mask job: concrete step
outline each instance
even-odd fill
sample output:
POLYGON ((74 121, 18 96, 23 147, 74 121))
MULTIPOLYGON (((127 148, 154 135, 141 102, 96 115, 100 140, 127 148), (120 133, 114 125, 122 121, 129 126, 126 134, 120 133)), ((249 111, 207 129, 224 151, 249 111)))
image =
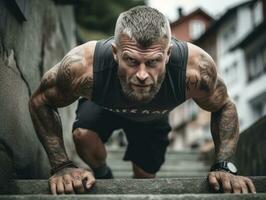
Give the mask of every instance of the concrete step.
MULTIPOLYGON (((212 191, 210 191, 206 177, 199 177, 195 178, 182 178, 160 179, 161 178, 153 179, 126 179, 98 180, 92 189, 93 190, 88 191, 88 194, 179 194, 192 193, 197 194, 208 193, 212 191)), ((3 194, 50 194, 47 180, 15 180, 10 182, 5 185, 0 185, 0 193, 3 194)), ((251 177, 257 189, 257 193, 261 193, 266 192, 266 176, 261 176, 259 177, 251 177)))
MULTIPOLYGON (((157 177, 178 177, 183 176, 181 177, 187 176, 191 177, 192 176, 205 176, 209 170, 209 166, 207 166, 201 161, 194 161, 189 160, 181 161, 172 161, 166 160, 166 161, 161 168, 159 172, 158 174, 157 172, 157 177)), ((132 177, 132 166, 131 162, 126 162, 121 159, 121 160, 116 159, 112 160, 111 161, 110 158, 106 160, 108 164, 111 168, 115 177, 118 178, 128 178, 132 177)))
MULTIPOLYGON (((199 177, 206 176, 207 174, 207 172, 189 171, 190 172, 185 171, 175 172, 161 172, 161 171, 155 175, 157 176, 155 177, 160 178, 173 178, 190 177, 199 177)), ((129 179, 133 177, 133 172, 131 171, 113 171, 113 174, 115 178, 122 178, 129 179)))
MULTIPOLYGON (((171 160, 177 161, 182 160, 201 160, 202 158, 202 154, 198 151, 167 151, 166 156, 166 160, 172 161, 171 160)), ((122 159, 124 155, 125 151, 124 149, 121 149, 117 150, 108 150, 108 153, 107 158, 111 160, 112 159, 122 159)))
POLYGON ((258 194, 182 194, 176 195, 176 194, 154 195, 100 195, 60 195, 56 196, 50 195, 4 195, 0 196, 0 200, 37 200, 35 199, 42 200, 70 200, 74 199, 81 200, 211 200, 215 199, 216 200, 251 200, 249 199, 256 200, 265 200, 266 198, 266 193, 260 193, 258 194))
MULTIPOLYGON (((189 163, 183 164, 177 164, 173 165, 165 163, 161 168, 160 170, 163 171, 178 171, 185 170, 189 171, 196 170, 206 170, 208 171, 210 167, 203 164, 204 163, 190 164, 189 163)), ((114 170, 130 170, 132 169, 132 165, 131 162, 121 162, 123 161, 115 162, 108 162, 107 160, 108 165, 114 170)))

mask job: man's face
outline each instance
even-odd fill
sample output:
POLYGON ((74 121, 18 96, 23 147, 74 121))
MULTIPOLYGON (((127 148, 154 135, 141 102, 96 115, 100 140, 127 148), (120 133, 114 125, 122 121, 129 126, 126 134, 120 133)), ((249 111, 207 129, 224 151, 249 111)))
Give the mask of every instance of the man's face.
POLYGON ((146 103, 152 100, 159 90, 164 79, 165 75, 165 66, 169 59, 170 53, 170 46, 167 41, 163 40, 157 42, 146 48, 143 48, 138 45, 137 42, 130 38, 126 35, 122 35, 120 38, 119 46, 113 45, 113 51, 114 57, 118 65, 118 76, 124 93, 129 100, 139 103, 146 103))

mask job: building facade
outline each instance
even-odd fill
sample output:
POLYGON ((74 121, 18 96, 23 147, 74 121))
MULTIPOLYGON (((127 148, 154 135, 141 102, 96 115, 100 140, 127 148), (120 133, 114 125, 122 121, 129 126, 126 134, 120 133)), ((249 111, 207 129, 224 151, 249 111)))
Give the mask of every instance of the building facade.
MULTIPOLYGON (((231 9, 224 15, 223 20, 217 27, 218 28, 217 37, 217 66, 219 66, 219 70, 227 86, 229 95, 232 98, 236 105, 238 110, 240 126, 240 131, 242 131, 251 125, 258 118, 253 115, 252 106, 250 106, 250 99, 256 98, 256 91, 261 89, 259 89, 258 85, 254 87, 253 93, 247 94, 247 87, 251 82, 248 75, 249 72, 246 66, 246 59, 244 51, 240 48, 235 48, 233 49, 231 48, 241 41, 249 34, 260 24, 261 24, 264 18, 263 7, 263 1, 258 1, 249 1, 239 5, 231 9)), ((261 87, 265 87, 261 85, 261 87)))
MULTIPOLYGON (((175 150, 185 149, 192 147, 196 147, 202 144, 206 138, 209 138, 208 132, 209 125, 209 121, 210 117, 209 113, 203 110, 197 106, 193 100, 189 100, 178 107, 170 113, 169 120, 172 130, 170 135, 172 143, 171 147, 175 150)), ((213 20, 214 19, 200 8, 185 16, 184 16, 180 8, 179 10, 179 19, 171 24, 171 30, 173 36, 180 40, 184 40, 190 42, 198 38, 206 31, 213 20)))
MULTIPOLYGON (((265 71, 265 55, 264 51, 265 47, 265 32, 261 31, 253 32, 258 29, 261 30, 264 28, 259 28, 265 19, 265 0, 253 0, 247 1, 228 9, 220 18, 210 24, 208 28, 200 37, 191 41, 202 48, 211 55, 217 65, 218 72, 225 82, 227 86, 229 95, 236 105, 238 110, 240 125, 240 132, 248 127, 264 114, 265 116, 265 90, 266 86, 265 71)), ((170 121, 173 127, 174 136, 179 139, 173 144, 178 148, 188 148, 196 144, 200 145, 211 138, 209 125, 210 123, 210 114, 195 106, 193 101, 189 101, 181 107, 176 109, 177 114, 172 114, 170 121), (191 112, 194 114, 187 114, 191 112), (188 117, 192 115, 194 117, 188 117)))

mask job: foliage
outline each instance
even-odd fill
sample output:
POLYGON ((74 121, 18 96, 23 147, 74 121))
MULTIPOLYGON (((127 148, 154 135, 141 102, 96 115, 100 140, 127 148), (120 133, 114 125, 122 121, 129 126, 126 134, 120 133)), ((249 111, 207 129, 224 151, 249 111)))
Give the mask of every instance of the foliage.
POLYGON ((116 20, 120 13, 133 7, 139 5, 144 5, 146 0, 79 0, 79 2, 76 6, 75 12, 76 14, 76 19, 80 29, 79 28, 80 36, 84 39, 99 39, 94 33, 94 38, 91 38, 90 32, 97 33, 101 36, 109 36, 113 34, 114 29, 116 20))

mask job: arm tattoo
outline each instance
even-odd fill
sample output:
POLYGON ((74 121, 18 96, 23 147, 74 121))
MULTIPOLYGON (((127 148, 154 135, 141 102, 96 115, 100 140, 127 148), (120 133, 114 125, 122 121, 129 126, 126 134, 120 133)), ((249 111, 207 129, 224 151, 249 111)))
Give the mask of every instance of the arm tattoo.
POLYGON ((213 91, 216 83, 217 75, 215 63, 213 62, 211 58, 206 55, 206 54, 202 53, 198 58, 196 58, 193 64, 195 67, 187 74, 186 81, 186 86, 187 94, 192 94, 192 96, 197 98, 200 94, 204 94, 205 97, 207 93, 208 94, 211 94, 213 91))
POLYGON ((212 113, 211 118, 211 131, 215 146, 216 160, 216 161, 231 160, 235 152, 239 136, 239 125, 236 107, 235 106, 231 101, 228 101, 219 111, 215 112, 212 113))
POLYGON ((220 109, 224 104, 224 103, 228 97, 227 93, 227 89, 222 79, 218 78, 217 82, 216 83, 214 91, 212 95, 200 98, 194 98, 195 102, 202 108, 205 110, 212 112, 214 112, 220 109))
POLYGON ((217 77, 217 73, 215 64, 211 58, 205 53, 201 53, 199 57, 196 58, 193 64, 199 66, 194 68, 196 73, 190 73, 190 77, 187 78, 187 88, 188 92, 191 92, 193 98, 198 105, 202 108, 208 111, 212 112, 211 117, 211 131, 215 146, 216 158, 217 161, 226 160, 230 160, 235 152, 239 134, 239 126, 237 112, 236 108, 234 104, 229 98, 227 93, 227 89, 224 83, 221 79, 217 77))
POLYGON ((211 59, 206 56, 208 55, 202 54, 200 56, 201 58, 199 63, 200 75, 201 78, 199 86, 200 91, 201 90, 203 90, 209 93, 213 91, 215 84, 215 82, 217 78, 217 74, 215 64, 211 59))
POLYGON ((195 75, 191 75, 187 77, 186 78, 186 88, 187 92, 188 92, 193 89, 197 89, 199 86, 199 78, 195 75))
POLYGON ((213 139, 215 146, 216 160, 218 161, 227 160, 231 159, 235 151, 238 139, 239 133, 239 126, 237 112, 236 108, 234 104, 229 98, 227 94, 227 90, 225 85, 221 79, 218 79, 215 90, 211 96, 203 98, 194 99, 197 104, 204 109, 212 112, 211 117, 211 131, 213 139))
POLYGON ((73 82, 74 78, 72 73, 71 72, 75 66, 80 65, 82 61, 82 59, 80 56, 66 55, 61 62, 58 72, 57 79, 57 83, 61 90, 64 90, 61 92, 65 92, 70 89, 69 88, 73 82))
POLYGON ((93 82, 93 77, 87 74, 85 68, 82 63, 82 57, 78 55, 74 56, 70 55, 71 56, 66 56, 63 60, 58 71, 57 82, 58 85, 62 91, 62 92, 67 94, 69 93, 69 89, 71 89, 72 94, 76 96, 91 96, 92 92, 93 82), (80 73, 80 76, 75 75, 75 78, 74 76, 72 70, 76 70, 75 74, 76 73, 80 73), (80 70, 78 70, 74 68, 78 68, 80 70), (84 72, 83 74, 81 73, 84 72))
POLYGON ((76 55, 66 55, 63 60, 44 75, 39 88, 33 95, 30 100, 29 105, 31 116, 37 134, 47 153, 52 167, 56 166, 68 159, 64 145, 61 120, 56 108, 68 105, 74 101, 83 93, 90 92, 92 85, 92 78, 82 72, 87 70, 82 66, 82 56, 76 55), (83 75, 79 76, 80 72, 83 75))
MULTIPOLYGON (((62 130, 62 126, 59 114, 58 113, 56 107, 49 104, 45 97, 47 93, 54 93, 54 91, 52 92, 49 90, 54 90, 54 85, 55 81, 54 78, 55 78, 53 70, 47 73, 42 80, 40 88, 33 95, 30 100, 29 105, 30 112, 33 123, 38 137, 40 141, 44 147, 46 151, 52 167, 56 166, 61 163, 69 159, 68 158, 63 144, 62 130)), ((55 99, 58 97, 54 97, 55 99)))
POLYGON ((79 87, 80 94, 83 96, 91 96, 92 92, 93 84, 93 78, 90 76, 85 75, 81 77, 79 81, 78 87, 79 87))

